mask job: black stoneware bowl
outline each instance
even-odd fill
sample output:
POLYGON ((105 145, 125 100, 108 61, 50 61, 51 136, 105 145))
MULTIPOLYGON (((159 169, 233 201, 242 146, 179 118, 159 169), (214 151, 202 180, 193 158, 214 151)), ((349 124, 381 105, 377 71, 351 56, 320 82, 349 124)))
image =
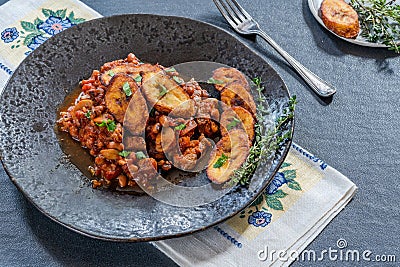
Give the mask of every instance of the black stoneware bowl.
MULTIPOLYGON (((230 218, 251 203, 269 183, 286 156, 290 146, 290 141, 283 145, 253 176, 251 187, 236 186, 220 199, 209 204, 190 208, 171 206, 155 200, 147 195, 135 195, 92 189, 89 178, 70 162, 61 148, 54 129, 57 116, 57 110, 66 97, 77 85, 79 81, 90 76, 93 69, 97 69, 106 62, 125 57, 132 52, 144 61, 168 66, 190 61, 211 61, 225 64, 237 68, 249 77, 261 77, 267 90, 265 94, 268 100, 271 111, 270 115, 272 120, 281 115, 289 99, 289 94, 283 81, 267 62, 251 48, 226 31, 209 24, 185 18, 154 15, 133 14, 108 17, 92 20, 73 27, 51 38, 28 56, 13 74, 0 99, 0 149, 2 162, 12 181, 25 196, 44 214, 55 221, 79 233, 96 238, 117 241, 148 241, 180 236, 204 229, 230 218)), ((292 130, 294 124, 290 122, 286 129, 292 130)))

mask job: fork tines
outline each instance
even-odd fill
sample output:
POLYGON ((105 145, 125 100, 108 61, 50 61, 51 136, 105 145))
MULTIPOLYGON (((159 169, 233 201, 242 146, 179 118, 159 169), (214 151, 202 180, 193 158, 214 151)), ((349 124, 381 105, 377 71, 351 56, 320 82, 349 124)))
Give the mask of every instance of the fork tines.
POLYGON ((238 25, 248 20, 252 20, 252 17, 240 6, 236 0, 213 0, 215 4, 221 13, 224 17, 232 26, 234 25, 238 25))

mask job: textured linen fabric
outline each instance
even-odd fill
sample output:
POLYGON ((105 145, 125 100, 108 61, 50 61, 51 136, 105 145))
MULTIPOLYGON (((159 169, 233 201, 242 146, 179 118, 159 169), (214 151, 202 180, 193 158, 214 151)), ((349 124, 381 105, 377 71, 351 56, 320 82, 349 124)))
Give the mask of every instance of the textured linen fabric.
MULTIPOLYGON (((265 198, 258 204, 257 208, 266 208, 265 212, 249 210, 245 217, 239 218, 242 214, 231 220, 217 227, 194 235, 181 238, 158 242, 154 243, 172 259, 181 265, 221 265, 222 263, 234 265, 244 265, 260 263, 256 255, 268 243, 268 249, 291 251, 302 251, 351 199, 356 189, 355 185, 342 175, 329 166, 321 165, 323 162, 301 148, 294 144, 289 156, 293 160, 285 163, 291 165, 286 167, 281 171, 301 171, 302 175, 296 175, 296 181, 300 188, 293 182, 290 188, 288 181, 283 182, 278 177, 274 188, 269 188, 271 194, 266 193, 265 198), (195 250, 203 246, 201 258, 195 250), (268 204, 267 198, 272 196, 275 200, 268 204), (303 175, 309 172, 314 172, 315 176, 303 175), (306 184, 311 180, 306 190, 301 186, 306 184), (282 192, 279 197, 273 196, 277 192, 282 192), (276 200, 281 203, 283 209, 278 205, 276 200), (255 221, 258 217, 262 221, 255 221), (241 226, 234 223, 241 222, 241 226), (210 251, 208 255, 204 251, 210 251)), ((0 23, 1 29, 12 28, 20 24, 21 20, 32 21, 42 13, 43 8, 56 11, 65 7, 76 12, 75 17, 83 17, 87 19, 99 17, 99 14, 78 1, 23 1, 13 0, 0 7, 0 13, 5 15, 0 17, 0 23)), ((0 47, 0 85, 4 85, 12 72, 24 58, 19 51, 18 57, 5 50, 11 46, 8 42, 6 47, 0 47)), ((264 263, 280 265, 287 265, 291 261, 268 260, 264 263)))

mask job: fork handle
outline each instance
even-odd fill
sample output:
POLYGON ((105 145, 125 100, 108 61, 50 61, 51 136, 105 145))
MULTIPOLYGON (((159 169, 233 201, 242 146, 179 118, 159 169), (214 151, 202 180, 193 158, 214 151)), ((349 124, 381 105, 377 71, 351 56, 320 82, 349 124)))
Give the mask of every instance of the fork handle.
POLYGON ((269 36, 265 32, 260 30, 256 32, 266 41, 286 60, 298 73, 311 88, 319 95, 323 97, 327 97, 331 96, 336 93, 336 89, 331 85, 320 78, 305 67, 297 61, 284 50, 269 36))

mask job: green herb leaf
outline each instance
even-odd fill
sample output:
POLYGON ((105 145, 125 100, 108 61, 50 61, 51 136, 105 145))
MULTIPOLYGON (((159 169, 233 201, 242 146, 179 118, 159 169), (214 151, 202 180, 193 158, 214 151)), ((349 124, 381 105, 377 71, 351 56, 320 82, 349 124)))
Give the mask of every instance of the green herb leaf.
POLYGON ((107 126, 107 121, 104 120, 100 123, 96 123, 96 125, 100 127, 104 127, 107 126))
POLYGON ((140 75, 137 76, 133 79, 138 83, 140 83, 142 80, 142 76, 140 75))
POLYGON ((158 86, 160 89, 160 96, 165 96, 163 95, 167 94, 168 90, 167 89, 164 85, 160 84, 158 86))
POLYGON ((136 157, 136 158, 140 160, 141 159, 145 159, 146 157, 146 155, 141 151, 139 151, 135 153, 136 157))
POLYGON ((129 156, 129 155, 132 153, 124 150, 120 152, 119 151, 119 155, 125 158, 129 156))
POLYGON ((227 129, 228 131, 235 127, 235 126, 242 121, 238 120, 240 119, 234 118, 233 119, 229 124, 228 122, 227 129))
POLYGON ((186 128, 186 124, 183 124, 183 123, 179 125, 174 128, 176 130, 182 130, 186 128))
POLYGON ((102 127, 107 127, 107 130, 111 132, 112 132, 116 129, 116 125, 115 121, 108 119, 110 120, 105 121, 104 119, 101 123, 96 123, 97 126, 102 127))
POLYGON ((296 178, 296 170, 283 170, 282 172, 284 175, 286 179, 286 180, 290 181, 288 180, 292 180, 296 178))
POLYGON ((170 67, 170 68, 165 69, 165 72, 176 72, 176 69, 174 67, 170 67))
POLYGON ((224 84, 224 81, 218 80, 211 77, 211 78, 208 79, 207 83, 210 84, 224 84))
POLYGON ((183 79, 179 78, 181 77, 173 76, 173 80, 179 84, 182 84, 184 82, 183 79))
POLYGON ((116 74, 111 70, 109 70, 108 73, 109 76, 112 77, 116 74))
POLYGON ((128 82, 126 82, 124 83, 122 88, 124 92, 128 97, 132 95, 132 92, 130 86, 128 82))
POLYGON ((398 1, 374 0, 350 0, 350 4, 358 14, 361 31, 361 36, 365 38, 370 42, 386 44, 390 50, 394 50, 396 53, 400 53, 400 6, 396 2, 398 1))
POLYGON ((223 166, 228 159, 228 158, 229 157, 224 154, 223 154, 217 159, 218 160, 214 163, 213 168, 219 168, 223 166))
POLYGON ((89 119, 91 118, 91 114, 92 114, 90 110, 89 110, 85 113, 85 117, 89 119))
POLYGON ((107 123, 107 130, 111 132, 112 132, 116 129, 116 125, 115 121, 109 121, 111 122, 107 123))

